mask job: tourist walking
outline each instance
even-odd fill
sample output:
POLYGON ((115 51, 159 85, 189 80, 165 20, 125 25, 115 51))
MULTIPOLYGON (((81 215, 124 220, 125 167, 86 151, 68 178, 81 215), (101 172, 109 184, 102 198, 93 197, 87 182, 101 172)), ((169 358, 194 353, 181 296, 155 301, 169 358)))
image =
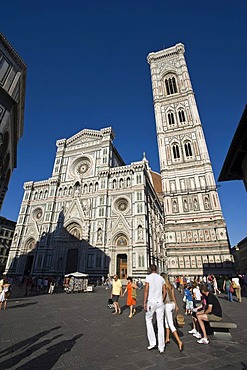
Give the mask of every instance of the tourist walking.
POLYGON ((54 292, 55 286, 55 282, 51 281, 48 292, 49 294, 53 294, 54 292))
POLYGON ((105 285, 106 283, 106 288, 104 289, 108 290, 112 289, 112 280, 109 274, 108 273, 106 280, 105 285))
POLYGON ((2 290, 0 296, 0 310, 2 310, 2 304, 5 310, 7 307, 7 301, 10 295, 10 284, 7 279, 3 279, 2 285, 1 286, 2 290))
POLYGON ((227 297, 230 302, 233 302, 232 289, 232 284, 231 286, 232 282, 231 279, 227 276, 226 276, 224 281, 223 284, 223 291, 224 289, 227 295, 227 297))
POLYGON ((157 266, 153 264, 150 267, 150 274, 146 276, 145 282, 144 295, 144 303, 143 305, 146 312, 145 317, 147 331, 147 335, 149 343, 148 350, 152 350, 156 345, 156 338, 152 322, 154 313, 156 313, 156 318, 158 330, 158 350, 163 355, 165 346, 164 337, 164 300, 166 296, 166 292, 164 279, 157 273, 157 266))
POLYGON ((236 296, 238 300, 238 302, 242 303, 241 291, 241 287, 239 279, 240 278, 236 276, 232 278, 232 286, 235 291, 236 296))
POLYGON ((136 312, 135 306, 136 304, 137 295, 136 292, 137 286, 133 281, 132 277, 128 277, 127 280, 127 285, 123 294, 123 297, 127 292, 127 305, 129 308, 130 309, 128 318, 132 318, 136 312))
POLYGON ((174 311, 178 312, 179 308, 177 304, 174 292, 174 288, 171 284, 167 274, 162 273, 161 275, 163 278, 165 282, 166 293, 165 304, 165 319, 166 337, 165 342, 166 344, 170 343, 170 331, 171 331, 175 338, 178 344, 180 352, 183 348, 183 344, 179 337, 176 329, 174 325, 173 314, 174 311))
POLYGON ((115 310, 113 313, 114 314, 121 314, 121 309, 118 302, 119 301, 119 297, 122 296, 122 284, 120 279, 119 279, 117 274, 115 274, 113 278, 112 287, 112 289, 111 298, 113 302, 115 310))
POLYGON ((193 304, 194 309, 195 308, 201 305, 201 294, 200 289, 197 282, 195 280, 192 287, 193 304))
POLYGON ((186 301, 185 300, 186 305, 185 310, 185 315, 187 315, 192 314, 193 306, 192 287, 191 289, 190 285, 186 285, 188 286, 184 289, 184 294, 186 301))
POLYGON ((214 293, 217 294, 217 293, 220 294, 221 293, 219 289, 218 290, 218 285, 216 277, 213 275, 212 274, 212 278, 214 293))

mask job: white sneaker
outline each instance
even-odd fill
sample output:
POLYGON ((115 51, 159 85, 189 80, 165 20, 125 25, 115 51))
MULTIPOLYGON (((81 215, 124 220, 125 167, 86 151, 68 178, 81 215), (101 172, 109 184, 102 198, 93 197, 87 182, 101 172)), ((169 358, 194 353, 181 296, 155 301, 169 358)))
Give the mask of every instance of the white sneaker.
POLYGON ((151 345, 146 348, 149 350, 151 350, 157 346, 155 345, 151 345))
POLYGON ((190 334, 197 334, 198 333, 196 329, 193 328, 193 329, 187 332, 190 334))
POLYGON ((198 332, 195 334, 192 335, 198 339, 201 339, 202 337, 202 335, 198 332))
POLYGON ((197 343, 202 344, 209 344, 209 340, 206 338, 202 338, 199 340, 197 340, 197 343))

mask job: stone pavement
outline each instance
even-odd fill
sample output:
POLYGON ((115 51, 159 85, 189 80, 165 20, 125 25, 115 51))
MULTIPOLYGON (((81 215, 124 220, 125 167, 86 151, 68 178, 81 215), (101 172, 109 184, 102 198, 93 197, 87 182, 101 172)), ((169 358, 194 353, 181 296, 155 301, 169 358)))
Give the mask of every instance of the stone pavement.
MULTIPOLYGON (((178 331, 184 343, 184 350, 180 353, 176 344, 173 340, 165 349, 165 354, 161 355, 156 349, 148 352, 144 315, 142 308, 143 291, 138 291, 138 298, 137 302, 138 314, 132 319, 128 319, 128 309, 125 305, 125 297, 120 300, 123 310, 122 315, 112 315, 112 311, 106 307, 109 293, 104 287, 96 287, 94 293, 77 293, 71 294, 59 293, 34 296, 17 298, 17 291, 13 292, 12 297, 9 301, 8 309, 0 312, 0 370, 11 369, 38 369, 42 370, 55 369, 109 370, 118 369, 136 370, 141 369, 200 369, 205 370, 210 369, 247 369, 246 335, 247 331, 246 318, 247 298, 243 298, 243 303, 225 301, 223 293, 219 298, 224 311, 238 325, 238 329, 232 329, 234 343, 211 341, 209 345, 203 345, 197 344, 196 339, 187 332, 191 329, 191 317, 185 316, 186 326, 178 331)), ((177 292, 178 299, 182 307, 182 296, 177 292)))

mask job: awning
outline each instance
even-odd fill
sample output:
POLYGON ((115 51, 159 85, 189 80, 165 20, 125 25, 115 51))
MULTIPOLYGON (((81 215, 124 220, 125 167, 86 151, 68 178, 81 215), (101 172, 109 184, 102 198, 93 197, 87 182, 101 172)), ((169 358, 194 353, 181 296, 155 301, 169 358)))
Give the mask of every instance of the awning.
POLYGON ((87 274, 80 272, 72 272, 74 273, 70 273, 63 276, 68 277, 73 277, 80 278, 84 278, 88 277, 88 274, 87 274))

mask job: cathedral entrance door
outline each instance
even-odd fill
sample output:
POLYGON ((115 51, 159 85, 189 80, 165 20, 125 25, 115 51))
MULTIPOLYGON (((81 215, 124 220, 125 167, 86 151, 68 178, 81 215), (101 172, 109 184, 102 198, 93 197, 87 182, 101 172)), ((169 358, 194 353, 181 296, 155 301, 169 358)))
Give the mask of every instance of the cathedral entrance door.
POLYGON ((127 255, 125 254, 121 254, 117 255, 117 275, 118 275, 120 279, 127 279, 127 255))
POLYGON ((30 275, 32 272, 34 257, 33 255, 28 255, 26 261, 24 273, 25 277, 26 276, 30 275))
POLYGON ((66 264, 65 274, 72 273, 72 272, 76 272, 78 267, 78 249, 69 249, 67 253, 67 257, 66 264))

